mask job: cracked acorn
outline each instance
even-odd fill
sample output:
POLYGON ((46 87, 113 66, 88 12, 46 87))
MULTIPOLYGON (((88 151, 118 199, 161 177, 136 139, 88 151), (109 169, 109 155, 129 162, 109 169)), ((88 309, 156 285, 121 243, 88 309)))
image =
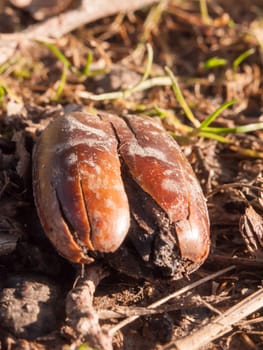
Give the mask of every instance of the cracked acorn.
POLYGON ((167 277, 177 279, 194 271, 203 263, 209 252, 210 242, 209 221, 205 198, 197 179, 189 163, 173 138, 169 136, 163 128, 151 118, 131 115, 121 117, 106 113, 90 114, 82 112, 72 112, 63 117, 56 118, 43 132, 36 144, 33 157, 33 186, 35 202, 39 217, 46 234, 59 253, 73 263, 90 263, 96 259, 102 258, 119 271, 138 278, 160 278, 167 277))

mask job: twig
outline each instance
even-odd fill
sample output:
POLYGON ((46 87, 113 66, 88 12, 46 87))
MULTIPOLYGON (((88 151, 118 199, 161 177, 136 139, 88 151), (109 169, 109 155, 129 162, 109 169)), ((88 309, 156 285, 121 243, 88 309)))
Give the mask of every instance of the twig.
POLYGON ((208 261, 213 262, 215 262, 225 264, 234 264, 237 266, 243 266, 248 268, 259 267, 257 268, 262 268, 263 263, 263 259, 257 258, 245 258, 226 256, 227 255, 212 254, 208 259, 208 261))
POLYGON ((102 350, 112 350, 112 338, 100 327, 98 314, 93 307, 93 298, 96 287, 103 278, 107 276, 108 273, 102 266, 96 265, 87 267, 83 277, 79 279, 73 289, 69 293, 66 300, 66 313, 67 317, 66 321, 66 325, 63 330, 64 333, 74 339, 73 345, 77 347, 81 345, 83 342, 87 342, 91 347, 102 350))
POLYGON ((196 299, 200 301, 200 304, 202 304, 211 311, 218 315, 221 315, 222 313, 222 312, 206 301, 200 296, 197 296, 196 299))
MULTIPOLYGON (((235 267, 236 266, 231 266, 229 267, 221 270, 215 273, 205 277, 191 284, 186 286, 175 292, 155 302, 148 306, 149 309, 154 308, 156 308, 161 305, 167 302, 171 299, 177 297, 206 282, 217 277, 234 269, 235 267)), ((120 329, 139 318, 139 315, 135 315, 130 317, 129 317, 120 322, 109 330, 109 334, 111 337, 115 333, 120 329)))
POLYGON ((196 350, 208 344, 212 341, 218 338, 232 330, 233 325, 251 314, 259 309, 263 307, 263 289, 260 289, 246 298, 236 305, 232 307, 223 314, 217 317, 211 321, 206 325, 192 334, 174 342, 164 347, 164 350, 170 350, 174 349, 179 350, 196 350))
POLYGON ((157 2, 159 0, 131 0, 127 1, 113 0, 109 1, 105 0, 93 0, 91 3, 90 0, 82 0, 80 5, 78 8, 69 10, 59 15, 37 24, 33 25, 21 32, 9 34, 0 34, 0 65, 11 56, 18 45, 31 40, 47 40, 51 38, 57 39, 83 25, 92 22, 101 18, 116 14, 116 13, 134 11, 157 2))
POLYGON ((158 0, 135 0, 125 1, 113 0, 109 1, 103 0, 93 0, 92 3, 88 0, 82 0, 80 5, 78 8, 67 11, 59 15, 46 20, 38 24, 33 25, 20 33, 8 34, 4 34, 0 36, 1 39, 13 39, 20 35, 29 39, 52 38, 59 38, 81 26, 107 16, 113 15, 120 12, 125 12, 134 11, 145 6, 155 3, 158 0))

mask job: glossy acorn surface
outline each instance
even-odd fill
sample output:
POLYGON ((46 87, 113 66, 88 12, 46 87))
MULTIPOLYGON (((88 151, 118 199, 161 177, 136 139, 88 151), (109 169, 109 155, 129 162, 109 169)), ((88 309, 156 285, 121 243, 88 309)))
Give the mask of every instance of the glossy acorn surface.
POLYGON ((82 112, 74 112, 62 117, 55 119, 42 133, 35 147, 33 159, 33 185, 35 201, 41 223, 48 237, 61 255, 75 263, 88 263, 102 256, 113 266, 119 270, 135 277, 151 278, 155 276, 179 278, 183 275, 191 272, 200 266, 208 255, 210 245, 209 230, 209 222, 206 204, 202 191, 190 165, 177 144, 158 123, 147 117, 131 115, 121 117, 106 113, 94 115, 82 112))

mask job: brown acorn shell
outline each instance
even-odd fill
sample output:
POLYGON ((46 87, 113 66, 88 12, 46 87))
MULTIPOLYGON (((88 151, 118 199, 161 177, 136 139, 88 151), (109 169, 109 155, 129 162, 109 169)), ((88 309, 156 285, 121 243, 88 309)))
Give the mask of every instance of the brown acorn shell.
POLYGON ((169 224, 173 229, 174 240, 180 253, 179 258, 192 261, 194 270, 204 261, 209 252, 210 243, 209 222, 206 202, 197 179, 189 163, 174 139, 167 134, 163 127, 151 118, 131 115, 121 117, 106 113, 94 115, 82 112, 74 112, 63 117, 55 119, 42 134, 35 147, 33 163, 33 186, 36 205, 41 222, 47 235, 58 251, 70 261, 88 263, 92 261, 91 251, 106 253, 116 251, 121 245, 129 231, 132 210, 125 189, 125 174, 121 172, 124 165, 127 170, 142 192, 146 192, 168 217, 169 224))
POLYGON ((129 227, 129 207, 120 172, 120 165, 117 150, 117 141, 110 124, 102 120, 97 116, 80 113, 76 113, 64 117, 58 118, 50 124, 41 136, 34 151, 33 182, 34 193, 36 205, 41 222, 48 237, 62 255, 73 262, 91 262, 88 251, 110 252, 114 251, 119 247, 126 235, 129 227))

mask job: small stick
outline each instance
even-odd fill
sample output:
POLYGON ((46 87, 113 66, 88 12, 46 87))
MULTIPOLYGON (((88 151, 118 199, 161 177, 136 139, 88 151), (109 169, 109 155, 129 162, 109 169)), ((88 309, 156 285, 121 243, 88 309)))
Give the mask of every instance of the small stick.
POLYGON ((224 313, 211 321, 206 325, 188 336, 173 342, 168 345, 164 347, 164 350, 190 350, 197 350, 232 330, 232 326, 238 322, 252 313, 263 307, 263 289, 260 289, 249 296, 237 304, 229 309, 224 313))
POLYGON ((104 17, 110 16, 121 12, 125 13, 130 11, 134 11, 158 2, 158 0, 131 0, 127 1, 113 0, 109 1, 105 0, 82 0, 80 6, 74 9, 71 9, 56 16, 48 19, 40 23, 35 24, 22 31, 9 34, 0 34, 0 64, 4 63, 9 58, 13 55, 18 45, 33 40, 41 40, 46 41, 52 38, 57 39, 81 26, 104 17))
POLYGON ((134 11, 140 8, 151 4, 158 1, 156 0, 135 0, 125 1, 113 0, 109 1, 101 0, 93 0, 91 3, 90 0, 82 0, 81 4, 78 8, 70 10, 55 17, 53 17, 40 24, 33 25, 24 31, 27 36, 32 38, 39 37, 49 37, 58 38, 68 33, 81 26, 101 18, 113 15, 120 12, 125 12, 134 11))
POLYGON ((66 321, 66 325, 63 329, 64 333, 74 339, 73 345, 77 347, 81 345, 82 343, 87 342, 91 347, 102 350, 112 350, 112 339, 100 326, 98 313, 93 307, 93 300, 95 289, 101 280, 109 274, 101 265, 93 265, 85 268, 84 275, 77 280, 76 286, 68 293, 66 301, 66 313, 67 317, 66 321))
POLYGON ((243 266, 247 268, 249 268, 258 267, 258 268, 262 267, 263 263, 263 259, 261 258, 247 258, 233 257, 225 255, 213 254, 208 259, 208 261, 212 262, 216 262, 224 264, 234 264, 237 266, 243 266))
MULTIPOLYGON (((235 267, 236 266, 231 266, 229 267, 221 270, 217 272, 192 283, 192 284, 188 285, 173 293, 149 305, 148 308, 155 308, 167 302, 171 299, 177 297, 206 282, 217 277, 234 269, 235 267)), ((120 329, 139 318, 140 315, 135 315, 130 317, 129 317, 120 322, 115 326, 111 328, 108 332, 111 337, 115 333, 120 329)))

